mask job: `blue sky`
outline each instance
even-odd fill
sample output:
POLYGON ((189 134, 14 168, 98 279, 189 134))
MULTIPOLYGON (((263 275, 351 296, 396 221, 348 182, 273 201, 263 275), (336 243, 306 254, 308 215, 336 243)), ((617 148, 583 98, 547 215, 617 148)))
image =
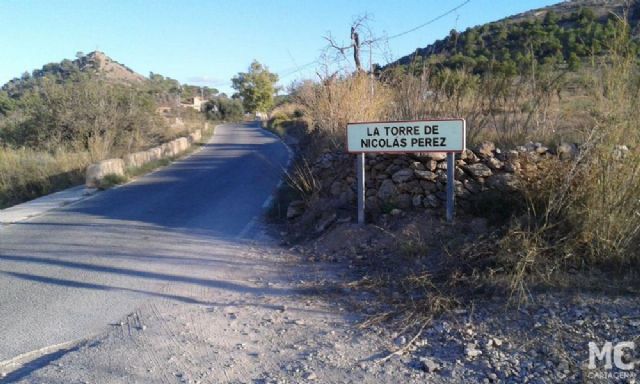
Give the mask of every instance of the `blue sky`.
MULTIPOLYGON (((135 0, 0 0, 0 84, 50 62, 58 62, 65 58, 73 59, 78 50, 87 53, 97 49, 145 76, 151 71, 191 84, 213 86, 230 93, 229 79, 240 71, 244 71, 252 60, 256 59, 281 75, 281 85, 286 86, 295 80, 315 76, 316 64, 296 70, 320 57, 327 42, 322 38, 330 32, 337 40, 348 42, 350 24, 358 16, 368 14, 374 36, 391 36, 418 26, 462 4, 465 0, 440 1, 430 0, 213 0, 149 1, 135 0)), ((390 59, 396 59, 447 35, 452 28, 459 30, 558 2, 558 0, 471 0, 458 10, 427 26, 392 40, 373 50, 373 61, 384 64, 390 59)))

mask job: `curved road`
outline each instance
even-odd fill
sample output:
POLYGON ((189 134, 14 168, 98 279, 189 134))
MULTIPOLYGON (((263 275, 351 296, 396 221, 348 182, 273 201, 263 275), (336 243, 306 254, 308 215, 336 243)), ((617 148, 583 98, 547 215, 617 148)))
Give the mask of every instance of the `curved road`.
POLYGON ((262 213, 265 201, 275 189, 288 158, 287 149, 281 142, 252 123, 218 126, 214 137, 202 150, 161 170, 123 186, 100 193, 82 201, 29 220, 0 228, 0 362, 9 360, 21 354, 100 333, 150 298, 159 297, 188 303, 203 290, 246 292, 253 289, 238 277, 242 269, 262 268, 236 257, 236 249, 256 235, 255 223, 262 213))

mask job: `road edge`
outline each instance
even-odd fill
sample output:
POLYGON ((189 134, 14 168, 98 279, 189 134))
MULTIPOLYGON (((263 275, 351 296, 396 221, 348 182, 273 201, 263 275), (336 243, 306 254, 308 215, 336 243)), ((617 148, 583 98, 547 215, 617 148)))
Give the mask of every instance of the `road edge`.
POLYGON ((291 148, 283 139, 283 138, 263 127, 261 120, 255 120, 254 123, 258 123, 260 125, 260 129, 268 135, 278 140, 286 149, 288 158, 286 163, 282 170, 283 171, 280 179, 262 205, 262 211, 260 216, 256 215, 250 220, 236 237, 237 240, 241 240, 246 239, 246 236, 253 230, 255 226, 259 224, 261 216, 264 216, 265 212, 269 209, 274 200, 276 194, 283 184, 282 175, 286 174, 293 161, 295 154, 291 148))

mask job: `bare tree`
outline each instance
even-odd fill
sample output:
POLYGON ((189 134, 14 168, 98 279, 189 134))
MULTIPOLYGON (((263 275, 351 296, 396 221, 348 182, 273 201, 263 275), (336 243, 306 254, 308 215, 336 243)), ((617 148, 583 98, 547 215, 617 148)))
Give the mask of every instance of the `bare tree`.
POLYGON ((350 39, 351 41, 349 45, 338 44, 331 34, 331 33, 324 37, 329 43, 329 48, 334 49, 341 55, 345 57, 348 51, 353 50, 353 58, 357 72, 363 71, 361 60, 361 51, 362 47, 370 47, 377 40, 371 37, 371 32, 368 26, 369 16, 365 15, 357 18, 353 23, 350 30, 350 39), (363 32, 367 34, 368 39, 361 41, 360 36, 363 32))

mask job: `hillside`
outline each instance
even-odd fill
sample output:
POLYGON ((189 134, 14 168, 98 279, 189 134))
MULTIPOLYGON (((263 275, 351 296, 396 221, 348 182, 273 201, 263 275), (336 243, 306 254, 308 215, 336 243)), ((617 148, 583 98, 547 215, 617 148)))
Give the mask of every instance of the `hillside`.
POLYGON ((537 19, 543 20, 547 13, 552 12, 561 17, 567 17, 574 13, 579 12, 581 8, 589 8, 598 19, 605 19, 609 14, 614 13, 620 15, 624 13, 626 6, 629 1, 625 0, 568 0, 547 7, 531 10, 505 18, 500 21, 507 22, 520 22, 528 20, 537 19))
POLYGON ((21 95, 27 90, 32 88, 42 79, 48 78, 58 82, 62 82, 82 76, 96 76, 111 83, 122 84, 138 84, 143 83, 147 79, 126 66, 117 62, 102 52, 96 51, 80 56, 74 61, 66 59, 58 63, 50 63, 45 65, 40 69, 35 69, 32 73, 26 72, 19 78, 14 78, 2 86, 1 90, 6 92, 11 97, 15 98, 21 95))
POLYGON ((85 168, 91 163, 147 149, 188 134, 202 127, 204 115, 192 108, 181 108, 180 99, 182 94, 211 94, 212 90, 183 85, 176 80, 151 72, 148 79, 100 52, 93 52, 86 55, 78 54, 76 60, 64 60, 59 63, 50 63, 5 84, 0 90, 0 208, 8 206, 83 182, 85 168))
POLYGON ((636 0, 627 8, 625 0, 575 0, 533 10, 491 23, 466 29, 462 32, 452 30, 448 36, 399 59, 385 67, 414 65, 420 67, 423 63, 438 64, 450 68, 467 68, 476 73, 491 71, 515 72, 518 67, 530 65, 532 56, 539 63, 561 64, 576 68, 584 58, 602 55, 608 50, 615 32, 615 19, 627 13, 633 36, 638 36, 638 19, 640 15, 640 5, 636 0))

